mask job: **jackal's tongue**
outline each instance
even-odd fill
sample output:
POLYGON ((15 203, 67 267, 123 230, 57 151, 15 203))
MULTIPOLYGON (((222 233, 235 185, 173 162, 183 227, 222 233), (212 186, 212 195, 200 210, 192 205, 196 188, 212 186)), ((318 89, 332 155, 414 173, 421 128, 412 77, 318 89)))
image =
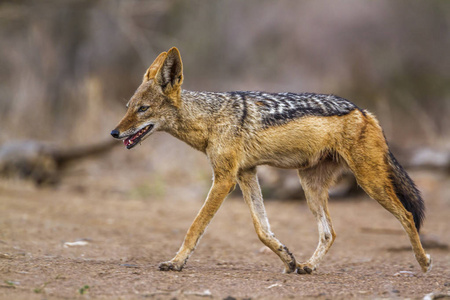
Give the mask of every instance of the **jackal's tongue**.
POLYGON ((135 134, 127 138, 123 141, 124 145, 127 146, 133 144, 134 140, 138 138, 143 134, 149 129, 149 126, 147 126, 145 127, 135 134))
POLYGON ((124 145, 126 146, 132 143, 133 136, 131 137, 129 137, 124 140, 123 141, 124 145))
POLYGON ((123 141, 124 145, 127 146, 133 144, 134 140, 139 137, 139 131, 138 133, 131 136, 127 138, 123 141))

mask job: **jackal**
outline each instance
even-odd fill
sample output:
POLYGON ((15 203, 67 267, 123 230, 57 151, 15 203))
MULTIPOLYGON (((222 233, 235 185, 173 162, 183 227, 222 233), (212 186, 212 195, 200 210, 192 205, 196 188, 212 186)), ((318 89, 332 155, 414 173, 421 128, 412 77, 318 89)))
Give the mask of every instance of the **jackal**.
POLYGON ((256 232, 261 241, 280 257, 285 266, 285 272, 311 273, 330 248, 336 236, 327 207, 328 189, 342 170, 347 168, 352 171, 361 187, 374 199, 397 218, 408 235, 416 258, 424 273, 431 268, 431 257, 424 252, 418 234, 424 215, 424 203, 416 186, 391 153, 380 126, 372 114, 347 100, 333 95, 306 93, 224 92, 195 92, 181 89, 183 78, 183 67, 179 51, 174 47, 167 52, 161 53, 144 74, 143 81, 128 103, 125 116, 111 133, 114 138, 123 139, 126 148, 132 148, 156 131, 165 131, 207 155, 213 170, 213 184, 206 200, 188 231, 180 249, 172 260, 159 264, 160 270, 172 270, 181 271, 206 228, 226 197, 238 183, 249 207, 256 232), (296 168, 306 196, 308 205, 317 221, 319 232, 319 243, 312 257, 304 263, 297 262, 292 253, 271 233, 256 172, 257 165, 266 165, 282 168, 296 168))

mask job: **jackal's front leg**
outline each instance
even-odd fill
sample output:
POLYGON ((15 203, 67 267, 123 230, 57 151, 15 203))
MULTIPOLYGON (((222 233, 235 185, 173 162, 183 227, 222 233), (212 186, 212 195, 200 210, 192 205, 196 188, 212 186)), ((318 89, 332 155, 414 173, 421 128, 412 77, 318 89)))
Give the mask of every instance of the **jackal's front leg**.
POLYGON ((185 239, 181 247, 174 258, 170 261, 164 262, 159 265, 160 270, 165 271, 172 270, 181 271, 190 255, 192 253, 206 228, 228 194, 235 185, 234 178, 230 177, 223 177, 215 178, 213 185, 204 204, 190 227, 185 237, 185 239))
POLYGON ((244 199, 250 209, 255 229, 261 241, 275 253, 278 255, 285 265, 285 272, 288 273, 295 272, 297 267, 296 261, 292 253, 277 239, 271 231, 264 206, 261 191, 259 186, 255 168, 245 171, 241 171, 238 178, 240 187, 243 193, 244 199))

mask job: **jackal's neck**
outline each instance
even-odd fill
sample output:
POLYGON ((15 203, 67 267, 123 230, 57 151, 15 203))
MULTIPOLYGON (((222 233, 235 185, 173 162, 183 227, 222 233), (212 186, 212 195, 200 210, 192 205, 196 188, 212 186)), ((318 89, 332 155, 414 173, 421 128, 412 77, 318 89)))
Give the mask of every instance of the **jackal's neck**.
POLYGON ((209 132, 208 127, 210 126, 213 115, 210 107, 210 103, 207 99, 206 95, 202 92, 197 92, 182 90, 180 97, 181 97, 180 106, 177 110, 176 117, 172 123, 164 129, 165 131, 188 144, 199 151, 206 152, 206 148, 208 144, 209 136, 209 132))

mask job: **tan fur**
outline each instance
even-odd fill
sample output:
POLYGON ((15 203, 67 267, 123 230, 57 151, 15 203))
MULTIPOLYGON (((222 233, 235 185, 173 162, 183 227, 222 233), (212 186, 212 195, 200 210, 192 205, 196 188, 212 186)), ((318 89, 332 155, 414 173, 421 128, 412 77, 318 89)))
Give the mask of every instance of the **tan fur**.
POLYGON ((423 270, 427 271, 431 262, 422 248, 411 214, 405 209, 395 193, 390 178, 391 169, 386 159, 388 148, 379 125, 371 114, 355 109, 347 114, 328 116, 306 116, 294 118, 276 126, 266 126, 261 121, 260 108, 265 105, 264 101, 246 101, 242 110, 237 110, 229 94, 198 92, 191 92, 180 89, 183 79, 181 58, 178 50, 174 48, 160 54, 144 75, 143 82, 129 102, 126 115, 114 130, 116 138, 126 138, 132 136, 147 126, 153 126, 150 132, 165 131, 180 139, 208 156, 214 175, 213 184, 205 202, 188 231, 181 248, 173 259, 160 265, 161 270, 181 270, 194 249, 210 221, 236 183, 240 185, 244 198, 250 209, 255 229, 261 241, 277 254, 284 263, 286 272, 311 273, 316 267, 331 246, 336 236, 327 207, 329 187, 344 168, 349 168, 355 175, 362 188, 400 221, 409 236, 416 257, 423 270), (305 191, 307 202, 318 223, 319 233, 319 243, 312 257, 306 263, 298 263, 290 252, 272 233, 268 222, 256 173, 256 167, 263 164, 283 168, 296 168, 305 191), (145 112, 138 111, 142 107, 149 107, 145 112))
POLYGON ((154 79, 157 73, 158 72, 167 56, 167 52, 162 52, 154 61, 148 69, 144 76, 143 81, 143 83, 149 81, 150 79, 154 79))

